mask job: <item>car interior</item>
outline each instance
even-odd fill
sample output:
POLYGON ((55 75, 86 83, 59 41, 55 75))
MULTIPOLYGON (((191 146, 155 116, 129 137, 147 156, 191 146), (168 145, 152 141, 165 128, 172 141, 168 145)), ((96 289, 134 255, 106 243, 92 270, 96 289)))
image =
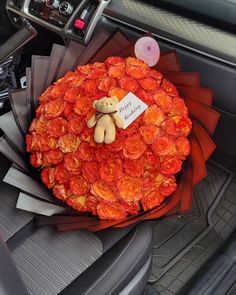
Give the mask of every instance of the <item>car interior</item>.
MULTIPOLYGON (((195 187, 191 209, 187 212, 151 221, 147 221, 120 229, 110 228, 95 233, 83 230, 60 233, 49 226, 37 227, 35 220, 35 214, 17 209, 16 205, 19 189, 0 181, 0 295, 67 295, 106 295, 110 294, 133 295, 171 295, 178 294, 215 295, 236 295, 236 131, 236 39, 235 35, 236 21, 236 1, 232 0, 80 0, 2 0, 0 4, 0 115, 6 113, 11 107, 9 101, 9 89, 25 88, 26 68, 30 66, 32 55, 48 55, 54 43, 64 45, 70 40, 87 46, 98 31, 105 30, 111 33, 118 28, 132 41, 150 32, 163 52, 176 50, 184 71, 200 73, 202 86, 214 89, 214 100, 213 107, 222 115, 213 137, 217 147, 213 155, 207 162, 207 176, 195 187)), ((0 152, 0 175, 2 180, 12 163, 0 152)))

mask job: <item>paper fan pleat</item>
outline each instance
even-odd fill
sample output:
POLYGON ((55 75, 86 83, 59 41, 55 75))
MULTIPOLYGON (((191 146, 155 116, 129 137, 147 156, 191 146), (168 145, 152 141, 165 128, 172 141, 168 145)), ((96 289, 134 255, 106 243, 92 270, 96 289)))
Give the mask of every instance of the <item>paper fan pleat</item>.
POLYGON ((194 186, 198 184, 201 180, 207 176, 207 172, 205 162, 201 148, 194 134, 193 135, 192 133, 190 142, 191 146, 191 150, 190 157, 192 162, 193 170, 193 184, 194 186))
POLYGON ((210 107, 212 106, 213 98, 213 90, 208 88, 198 87, 183 86, 179 84, 176 84, 176 86, 181 96, 185 98, 186 97, 194 100, 204 104, 210 107))
POLYGON ((193 125, 193 132, 201 148, 204 160, 205 161, 207 161, 214 151, 215 151, 216 147, 215 143, 207 132, 197 120, 193 119, 192 121, 193 125))
POLYGON ((161 53, 161 55, 157 65, 154 68, 158 70, 159 71, 163 72, 170 71, 181 71, 182 69, 181 64, 177 55, 176 51, 170 51, 172 52, 161 53))
POLYGON ((200 78, 199 73, 191 72, 187 72, 173 71, 166 71, 162 73, 169 81, 176 85, 187 86, 196 87, 200 86, 200 78))
POLYGON ((185 98, 185 103, 191 115, 199 121, 205 128, 210 134, 213 134, 214 132, 220 117, 220 114, 216 111, 208 106, 204 104, 189 98, 185 98))

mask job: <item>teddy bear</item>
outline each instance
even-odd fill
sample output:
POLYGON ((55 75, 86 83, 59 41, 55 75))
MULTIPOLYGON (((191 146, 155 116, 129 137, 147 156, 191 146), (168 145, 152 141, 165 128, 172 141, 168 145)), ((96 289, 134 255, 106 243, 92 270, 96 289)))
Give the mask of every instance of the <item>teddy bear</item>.
POLYGON ((119 101, 117 97, 104 97, 101 99, 93 101, 93 107, 97 112, 88 120, 87 125, 88 128, 93 128, 95 125, 94 140, 97 143, 101 143, 105 142, 106 144, 110 144, 115 141, 116 135, 116 127, 120 128, 124 128, 124 123, 117 110, 117 105, 119 101))

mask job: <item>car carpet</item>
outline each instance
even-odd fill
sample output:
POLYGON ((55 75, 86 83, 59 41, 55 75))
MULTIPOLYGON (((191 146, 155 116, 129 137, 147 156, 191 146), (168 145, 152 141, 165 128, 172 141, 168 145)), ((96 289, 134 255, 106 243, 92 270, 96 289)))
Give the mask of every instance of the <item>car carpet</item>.
POLYGON ((193 202, 191 211, 175 216, 169 217, 153 222, 154 234, 152 271, 149 282, 160 294, 167 295, 177 294, 181 289, 200 269, 224 242, 236 228, 236 178, 233 170, 235 160, 225 156, 218 151, 207 164, 207 177, 195 188, 193 202))

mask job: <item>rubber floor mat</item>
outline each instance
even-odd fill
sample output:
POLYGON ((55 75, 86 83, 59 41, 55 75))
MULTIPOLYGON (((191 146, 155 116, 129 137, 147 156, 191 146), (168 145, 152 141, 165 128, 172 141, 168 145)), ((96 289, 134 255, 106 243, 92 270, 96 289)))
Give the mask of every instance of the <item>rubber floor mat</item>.
MULTIPOLYGON (((192 207, 191 211, 181 215, 170 217, 157 221, 153 222, 154 230, 153 262, 152 271, 149 282, 161 295, 168 295, 177 294, 183 287, 215 252, 236 228, 236 178, 232 170, 223 166, 215 161, 212 160, 207 163, 208 176, 195 188, 192 207)), ((223 161, 224 165, 227 162, 223 161)))

